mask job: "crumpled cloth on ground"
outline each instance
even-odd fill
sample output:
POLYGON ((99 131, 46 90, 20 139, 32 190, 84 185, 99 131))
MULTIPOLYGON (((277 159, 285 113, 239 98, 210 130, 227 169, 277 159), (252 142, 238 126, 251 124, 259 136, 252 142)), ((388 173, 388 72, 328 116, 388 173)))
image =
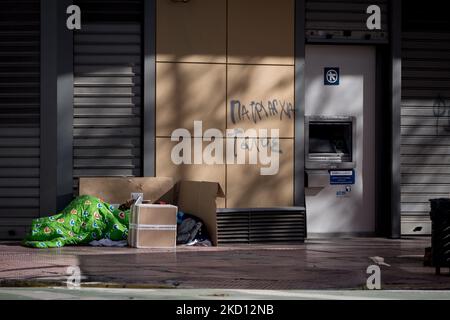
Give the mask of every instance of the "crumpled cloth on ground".
POLYGON ((177 242, 179 243, 186 244, 193 241, 202 226, 202 222, 198 222, 191 218, 188 218, 182 222, 178 229, 177 234, 177 242))
POLYGON ((127 240, 115 241, 108 239, 104 239, 91 241, 89 244, 90 245, 96 247, 124 247, 128 246, 128 242, 127 240))
POLYGON ((192 215, 186 214, 180 211, 179 211, 177 215, 177 245, 198 246, 212 246, 206 227, 203 222, 198 218, 192 215))

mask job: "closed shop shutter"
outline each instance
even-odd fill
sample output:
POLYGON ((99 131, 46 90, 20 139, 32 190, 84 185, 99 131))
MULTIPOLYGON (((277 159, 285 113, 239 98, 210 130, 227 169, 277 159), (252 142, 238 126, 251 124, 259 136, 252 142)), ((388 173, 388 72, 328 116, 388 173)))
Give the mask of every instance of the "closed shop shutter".
POLYGON ((428 200, 433 198, 450 197, 450 30, 444 28, 448 23, 448 18, 442 16, 440 25, 436 10, 429 15, 425 12, 421 5, 415 12, 404 10, 404 24, 402 40, 402 70, 401 151, 401 172, 402 176, 401 191, 402 234, 406 235, 415 234, 431 234, 431 224, 429 216, 430 205, 428 200))
POLYGON ((342 0, 306 0, 306 37, 309 42, 340 41, 361 42, 388 42, 388 0, 362 0, 358 1, 342 0), (368 30, 366 23, 369 16, 366 9, 371 5, 378 5, 381 10, 381 30, 368 30))
POLYGON ((74 177, 75 195, 77 192, 78 178, 82 176, 138 176, 142 175, 141 154, 142 75, 142 41, 141 37, 143 16, 143 1, 76 1, 82 12, 82 29, 74 33, 74 177))
POLYGON ((40 0, 3 0, 1 4, 0 17, 0 239, 18 239, 24 236, 26 227, 31 219, 39 216, 39 177, 40 155, 40 0))

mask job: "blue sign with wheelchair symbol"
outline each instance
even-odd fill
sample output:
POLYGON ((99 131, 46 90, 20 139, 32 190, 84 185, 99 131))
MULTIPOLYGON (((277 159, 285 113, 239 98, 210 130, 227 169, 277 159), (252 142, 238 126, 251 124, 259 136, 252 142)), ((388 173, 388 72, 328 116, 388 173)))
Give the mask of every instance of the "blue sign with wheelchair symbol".
POLYGON ((339 68, 335 67, 327 67, 325 68, 324 69, 324 84, 327 85, 332 86, 332 85, 336 86, 340 84, 340 72, 339 68))

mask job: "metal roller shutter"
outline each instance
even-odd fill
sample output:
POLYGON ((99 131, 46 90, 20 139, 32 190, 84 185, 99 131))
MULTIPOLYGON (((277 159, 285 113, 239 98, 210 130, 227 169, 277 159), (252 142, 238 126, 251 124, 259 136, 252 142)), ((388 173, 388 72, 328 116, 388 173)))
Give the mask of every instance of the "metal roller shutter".
MULTIPOLYGON (((431 224, 429 216, 430 205, 428 200, 432 198, 450 197, 450 30, 443 27, 449 24, 445 16, 440 17, 436 16, 436 9, 430 16, 421 5, 415 12, 404 10, 404 31, 402 37, 402 70, 401 153, 401 193, 402 234, 406 235, 415 234, 431 234, 431 224)), ((412 8, 410 4, 405 8, 412 8)))
POLYGON ((356 1, 344 0, 306 0, 306 37, 308 42, 340 41, 388 43, 388 7, 387 0, 360 0, 356 1), (370 5, 380 5, 382 30, 368 30, 366 24, 367 19, 369 15, 365 12, 370 5))
POLYGON ((143 1, 76 1, 82 12, 82 29, 74 33, 74 179, 75 193, 77 195, 78 177, 87 176, 142 176, 141 156, 142 56, 142 41, 141 37, 143 1))
POLYGON ((1 4, 0 17, 0 239, 18 239, 24 236, 26 227, 31 219, 39 216, 39 178, 40 156, 40 0, 3 0, 1 4))

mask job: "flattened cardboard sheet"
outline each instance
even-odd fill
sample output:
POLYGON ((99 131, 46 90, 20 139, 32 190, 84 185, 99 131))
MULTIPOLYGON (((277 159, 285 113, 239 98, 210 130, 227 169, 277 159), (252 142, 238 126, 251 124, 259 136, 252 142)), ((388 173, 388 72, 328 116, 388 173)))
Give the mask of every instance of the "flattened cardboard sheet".
POLYGON ((79 191, 80 195, 89 195, 94 196, 112 204, 121 204, 131 199, 131 193, 143 193, 143 199, 154 202, 165 196, 173 187, 175 183, 172 178, 160 177, 156 178, 150 177, 137 178, 133 177, 100 177, 96 178, 86 177, 87 178, 81 177, 79 184, 79 191))

